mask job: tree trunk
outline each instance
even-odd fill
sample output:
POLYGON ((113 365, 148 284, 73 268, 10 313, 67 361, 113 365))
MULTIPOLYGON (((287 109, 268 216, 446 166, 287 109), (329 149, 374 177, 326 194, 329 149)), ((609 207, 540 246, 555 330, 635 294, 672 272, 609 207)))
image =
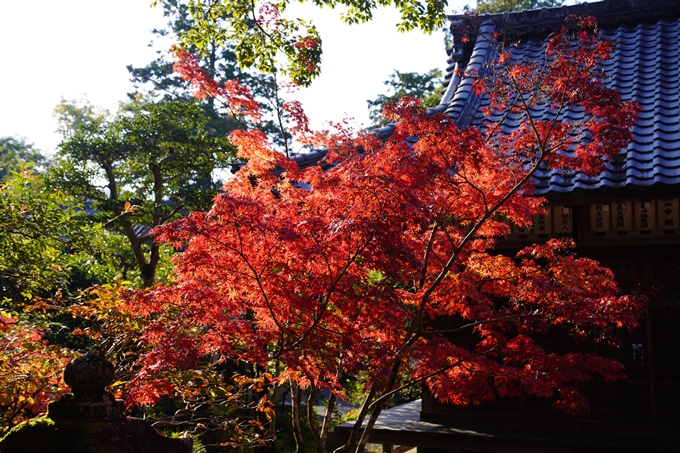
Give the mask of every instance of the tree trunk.
POLYGON ((327 434, 330 428, 330 424, 332 417, 333 410, 337 399, 336 395, 332 393, 326 406, 326 411, 323 422, 319 438, 319 442, 317 444, 317 453, 325 453, 325 446, 327 438, 327 434))
POLYGON ((304 441, 301 430, 300 419, 301 392, 297 384, 293 379, 289 379, 291 390, 292 414, 292 419, 293 431, 296 444, 296 453, 305 453, 305 448, 304 441))

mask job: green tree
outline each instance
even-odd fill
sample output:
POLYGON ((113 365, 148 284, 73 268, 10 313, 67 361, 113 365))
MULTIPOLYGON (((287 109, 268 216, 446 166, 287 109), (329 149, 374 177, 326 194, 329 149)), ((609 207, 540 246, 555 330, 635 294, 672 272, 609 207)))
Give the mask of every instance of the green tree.
POLYGON ((33 144, 27 142, 25 138, 5 137, 0 137, 0 182, 6 182, 12 175, 12 171, 19 172, 23 166, 29 163, 33 163, 39 169, 43 168, 47 165, 47 161, 40 151, 36 149, 33 144))
POLYGON ((369 109, 369 117, 372 121, 371 128, 383 126, 390 121, 382 115, 384 108, 397 102, 405 96, 410 96, 418 98, 423 106, 427 108, 434 107, 439 104, 442 86, 441 80, 442 72, 437 69, 433 69, 425 73, 409 72, 402 72, 395 70, 383 84, 389 87, 388 94, 380 94, 376 99, 367 101, 369 109))
POLYGON ((561 6, 564 2, 564 0, 477 0, 477 6, 471 10, 478 13, 499 13, 513 11, 533 9, 548 7, 556 7, 561 6))
MULTIPOLYGON (((191 100, 192 96, 190 84, 182 79, 173 69, 174 62, 171 53, 165 49, 158 52, 158 57, 145 66, 137 67, 128 64, 127 68, 136 91, 128 94, 132 99, 141 94, 155 99, 172 100, 178 99, 191 100)), ((218 46, 211 42, 207 48, 206 54, 202 60, 202 67, 216 80, 221 83, 234 78, 242 78, 247 75, 239 70, 232 47, 228 45, 218 46)), ((188 13, 186 4, 178 0, 161 0, 159 4, 168 20, 166 27, 152 30, 154 37, 161 39, 168 37, 175 41, 194 26, 194 22, 188 13)), ((211 98, 202 103, 205 112, 211 119, 211 125, 219 135, 225 135, 230 131, 239 127, 238 123, 235 119, 219 115, 215 106, 214 99, 211 98)))
MULTIPOLYGON (((228 42, 234 43, 234 49, 239 66, 243 68, 253 68, 268 74, 281 74, 299 85, 308 86, 321 72, 322 42, 316 27, 303 19, 288 19, 282 15, 289 2, 285 0, 264 2, 256 6, 251 0, 187 0, 187 10, 194 22, 194 26, 182 34, 180 42, 183 47, 193 46, 205 56, 211 44, 222 45, 228 42)), ((445 26, 447 0, 382 0, 378 2, 371 0, 314 0, 316 6, 333 8, 346 7, 340 18, 350 25, 370 21, 376 8, 394 6, 400 13, 401 19, 396 28, 403 32, 418 29, 431 33, 445 26)), ((156 0, 153 4, 160 4, 161 0, 156 0)))
MULTIPOLYGON (((192 99, 190 84, 181 78, 172 68, 174 62, 170 52, 164 49, 158 51, 158 57, 142 68, 128 64, 127 68, 137 92, 128 94, 133 98, 140 93, 149 94, 156 98, 160 97, 167 100, 182 99, 192 99)), ((219 46, 214 42, 209 42, 207 46, 206 53, 201 61, 201 65, 209 74, 213 78, 221 83, 234 78, 245 79, 253 76, 240 70, 237 64, 233 46, 228 43, 219 46)), ((168 21, 165 28, 151 30, 155 38, 177 41, 182 34, 186 33, 195 26, 195 21, 189 13, 186 3, 180 0, 160 0, 158 3, 168 21)), ((192 45, 188 50, 193 52, 197 49, 192 45)), ((206 103, 213 104, 214 100, 208 99, 206 103)))
POLYGON ((50 183, 87 202, 93 218, 104 223, 107 228, 123 234, 127 239, 143 284, 147 286, 153 285, 161 258, 170 252, 153 241, 150 229, 163 224, 187 212, 208 209, 214 195, 222 184, 215 173, 227 168, 232 161, 234 150, 227 138, 213 137, 208 132, 209 119, 195 102, 181 101, 162 101, 158 102, 133 102, 123 107, 119 113, 109 118, 94 118, 85 111, 82 116, 89 119, 66 123, 76 117, 77 105, 61 106, 61 112, 71 112, 70 116, 60 117, 64 137, 59 147, 55 164, 48 175, 50 183))
MULTIPOLYGON (((281 111, 284 101, 279 97, 276 74, 264 74, 243 70, 238 65, 233 43, 227 42, 219 44, 213 40, 206 44, 205 52, 200 59, 201 67, 222 86, 228 80, 237 79, 251 90, 263 110, 265 118, 258 126, 279 145, 283 145, 284 137, 289 138, 286 134, 281 132, 276 120, 281 116, 281 111)), ((140 94, 149 95, 155 99, 172 100, 182 99, 189 100, 193 99, 190 83, 180 77, 173 69, 174 60, 170 52, 164 49, 158 52, 158 57, 145 66, 139 67, 128 65, 127 67, 136 91, 128 95, 133 98, 140 94)), ((184 34, 196 27, 196 19, 190 14, 186 0, 160 0, 159 4, 168 20, 166 27, 152 30, 154 37, 163 40, 169 38, 176 42, 184 34)), ((209 127, 214 136, 226 136, 233 130, 241 128, 244 123, 252 127, 247 118, 225 115, 216 99, 212 97, 203 100, 200 104, 205 114, 210 118, 209 127)), ((197 48, 190 44, 187 50, 197 54, 197 48)))
POLYGON ((67 288, 69 275, 76 262, 75 253, 89 248, 89 228, 84 213, 73 208, 73 200, 62 192, 47 188, 29 169, 21 172, 14 172, 5 184, 0 185, 0 300, 4 309, 12 311, 35 296, 39 296, 67 288))

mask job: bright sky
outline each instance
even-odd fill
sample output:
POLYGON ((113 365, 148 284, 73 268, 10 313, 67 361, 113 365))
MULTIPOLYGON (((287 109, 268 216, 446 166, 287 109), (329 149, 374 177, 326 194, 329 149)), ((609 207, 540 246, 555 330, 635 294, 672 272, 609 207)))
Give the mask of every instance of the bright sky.
MULTIPOLYGON (((45 152, 52 153, 60 141, 52 111, 61 99, 87 98, 94 104, 114 110, 117 102, 124 99, 132 87, 125 65, 143 66, 155 57, 154 49, 147 47, 152 39, 151 28, 165 26, 160 8, 150 8, 150 0, 39 0, 25 1, 1 0, 0 5, 0 46, 3 62, 0 70, 0 136, 23 136, 45 152)), ((351 116, 360 124, 368 122, 366 102, 386 90, 382 83, 395 70, 424 72, 434 68, 446 69, 446 56, 441 32, 430 37, 418 32, 403 35, 396 32, 397 14, 387 10, 379 10, 375 20, 368 24, 349 26, 340 23, 338 11, 305 6, 300 15, 313 20, 322 35, 324 50, 321 77, 308 89, 295 96, 303 103, 314 126, 321 126, 327 121, 351 116)), ((448 12, 460 11, 468 0, 451 0, 448 12)))

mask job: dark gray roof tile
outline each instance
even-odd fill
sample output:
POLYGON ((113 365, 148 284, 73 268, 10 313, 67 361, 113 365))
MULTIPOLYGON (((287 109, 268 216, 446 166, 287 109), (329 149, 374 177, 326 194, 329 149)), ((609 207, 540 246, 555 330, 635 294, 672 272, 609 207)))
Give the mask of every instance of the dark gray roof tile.
MULTIPOLYGON (((539 13, 532 11, 512 14, 506 17, 523 37, 519 44, 511 49, 513 58, 517 60, 543 58, 545 37, 560 26, 566 14, 577 13, 583 10, 597 16, 607 38, 615 41, 617 45, 611 59, 602 66, 609 76, 608 85, 619 92, 624 99, 637 101, 642 109, 639 119, 633 127, 634 141, 598 177, 590 178, 580 174, 567 175, 542 171, 536 174, 536 193, 543 195, 554 193, 568 193, 578 190, 613 189, 631 186, 644 188, 659 185, 680 185, 680 45, 680 2, 665 0, 649 0, 644 4, 600 2, 546 10, 539 13)), ((444 99, 448 112, 461 126, 499 119, 498 114, 485 119, 480 109, 488 104, 488 100, 475 95, 471 90, 471 77, 460 83, 451 99, 444 99)), ((483 63, 489 61, 491 50, 485 40, 477 39, 467 67, 480 71, 483 63)), ((576 121, 583 118, 584 112, 577 109, 571 109, 564 113, 563 118, 576 121)), ((554 113, 545 108, 536 108, 531 113, 542 118, 552 118, 554 113)), ((502 127, 505 132, 512 132, 520 124, 517 118, 513 118, 502 127)), ((499 21, 502 16, 486 16, 486 19, 499 21)), ((480 33, 489 33, 488 22, 480 33)), ((453 21, 461 21, 461 16, 452 16, 453 21)))

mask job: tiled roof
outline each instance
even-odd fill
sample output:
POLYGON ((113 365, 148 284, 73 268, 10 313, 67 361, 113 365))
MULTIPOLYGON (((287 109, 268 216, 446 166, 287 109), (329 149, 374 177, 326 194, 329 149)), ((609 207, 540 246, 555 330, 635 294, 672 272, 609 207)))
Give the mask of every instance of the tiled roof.
MULTIPOLYGON (((623 188, 662 188, 668 185, 680 185, 680 3, 676 0, 648 0, 644 2, 619 0, 615 2, 601 2, 499 15, 481 16, 482 25, 478 33, 488 33, 504 24, 523 37, 513 54, 517 59, 541 56, 546 36, 560 26, 568 14, 589 14, 597 17, 605 37, 617 41, 617 49, 604 67, 610 77, 609 85, 619 91, 625 100, 633 99, 641 105, 642 111, 633 129, 634 140, 625 151, 614 160, 599 177, 588 178, 581 174, 565 175, 540 171, 536 176, 536 193, 540 195, 623 188)), ((481 124, 484 120, 480 109, 489 101, 474 94, 471 89, 472 78, 457 77, 456 69, 477 70, 482 76, 487 63, 496 56, 485 39, 477 39, 471 48, 453 47, 448 72, 448 88, 442 102, 447 111, 460 125, 481 124)), ((456 34, 459 24, 467 19, 462 16, 451 16, 452 30, 456 34)), ((582 118, 583 112, 571 111, 566 117, 576 120, 582 118)), ((517 125, 509 124, 504 128, 508 131, 517 125)))

